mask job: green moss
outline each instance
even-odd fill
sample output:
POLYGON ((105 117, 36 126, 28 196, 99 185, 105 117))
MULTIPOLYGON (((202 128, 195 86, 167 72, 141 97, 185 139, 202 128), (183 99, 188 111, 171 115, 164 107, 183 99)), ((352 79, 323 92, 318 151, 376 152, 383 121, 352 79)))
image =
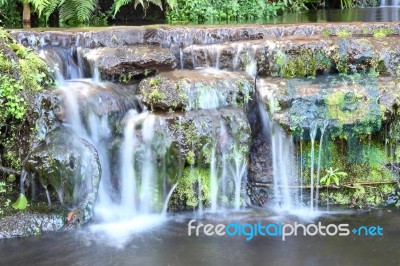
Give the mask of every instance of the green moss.
MULTIPOLYGON (((330 141, 323 144, 321 163, 321 176, 323 176, 325 169, 331 167, 348 173, 348 175, 340 178, 340 184, 348 186, 340 189, 336 189, 330 188, 327 192, 325 188, 320 190, 320 199, 322 204, 325 204, 328 196, 330 204, 348 205, 351 204, 358 207, 362 207, 368 204, 377 205, 384 203, 385 195, 389 194, 395 185, 389 184, 361 186, 361 183, 393 181, 390 169, 386 166, 390 161, 385 152, 384 144, 381 144, 379 140, 365 140, 360 137, 357 141, 351 139, 330 141), (351 143, 358 142, 355 144, 351 143)), ((303 162, 304 184, 310 184, 310 169, 311 145, 309 141, 303 144, 303 162)), ((317 140, 315 144, 314 179, 316 177, 318 156, 319 143, 317 140)))
POLYGON ((280 51, 277 52, 275 62, 278 67, 280 76, 285 78, 308 77, 315 77, 318 70, 324 70, 330 68, 331 62, 324 54, 321 50, 301 49, 298 55, 292 56, 287 55, 280 51))
POLYGON ((208 206, 211 197, 210 192, 210 173, 209 169, 197 168, 185 168, 182 176, 178 183, 177 187, 175 190, 174 196, 172 200, 174 204, 179 204, 178 201, 182 203, 186 206, 193 207, 198 207, 200 200, 204 206, 208 206), (199 195, 199 184, 201 188, 201 195, 199 195))
MULTIPOLYGON (((32 118, 28 118, 31 114, 28 109, 28 101, 36 91, 39 91, 53 85, 52 71, 41 58, 36 55, 33 50, 16 43, 10 39, 10 36, 0 27, 0 105, 2 108, 0 112, 0 164, 15 169, 20 169, 22 159, 26 158, 26 153, 31 141, 35 138, 35 126, 29 123, 34 122, 32 118)), ((11 181, 7 183, 15 183, 11 181)))
POLYGON ((345 29, 341 29, 337 32, 337 36, 340 38, 347 38, 352 36, 352 34, 349 30, 345 29))
POLYGON ((156 87, 160 84, 161 80, 162 79, 158 76, 154 77, 156 78, 152 78, 149 82, 149 85, 152 87, 156 87))
POLYGON ((375 29, 373 33, 374 38, 384 38, 388 36, 389 35, 393 34, 393 30, 389 28, 377 28, 379 29, 375 29))
POLYGON ((369 30, 366 28, 362 28, 361 33, 364 35, 368 35, 369 34, 369 30))
POLYGON ((345 93, 341 91, 336 92, 332 93, 325 97, 325 101, 327 105, 327 118, 334 119, 338 121, 342 124, 350 124, 360 119, 363 119, 367 114, 368 109, 363 108, 362 103, 364 96, 356 93, 355 92, 345 93))
POLYGON ((153 103, 158 103, 162 101, 165 97, 165 95, 162 91, 161 93, 158 88, 156 88, 152 90, 148 95, 149 100, 153 103))
POLYGON ((321 36, 326 37, 330 37, 328 36, 332 35, 332 31, 329 29, 325 28, 323 31, 322 29, 321 36))
POLYGON ((385 65, 384 60, 383 60, 378 56, 380 55, 374 55, 368 62, 370 68, 369 75, 369 76, 373 77, 377 77, 381 75, 384 71, 385 69, 385 65))
POLYGON ((195 163, 195 153, 193 151, 189 151, 187 154, 186 158, 186 162, 190 165, 194 165, 195 163))

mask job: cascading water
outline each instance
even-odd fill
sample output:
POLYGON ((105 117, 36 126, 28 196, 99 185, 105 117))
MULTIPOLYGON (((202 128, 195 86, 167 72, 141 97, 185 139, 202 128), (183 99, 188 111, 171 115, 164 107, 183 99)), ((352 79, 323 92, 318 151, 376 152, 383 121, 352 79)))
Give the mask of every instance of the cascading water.
POLYGON ((110 148, 115 138, 112 133, 111 127, 115 124, 115 118, 110 117, 106 114, 98 114, 97 109, 103 104, 101 96, 90 96, 95 91, 110 91, 115 94, 114 89, 119 89, 114 85, 100 82, 100 74, 95 66, 91 66, 91 74, 94 79, 81 79, 86 75, 78 51, 74 52, 70 51, 57 53, 51 50, 41 52, 42 57, 52 66, 58 65, 56 74, 60 92, 63 96, 66 116, 66 123, 77 135, 86 140, 94 146, 98 153, 102 169, 102 173, 95 210, 95 221, 110 223, 130 220, 140 215, 158 214, 152 218, 153 222, 162 220, 163 205, 162 200, 170 197, 173 190, 170 190, 168 195, 164 195, 157 186, 156 175, 154 168, 157 154, 153 154, 153 145, 158 145, 159 151, 165 151, 165 147, 156 142, 164 142, 164 140, 156 137, 154 132, 155 118, 147 112, 135 109, 136 103, 130 102, 122 95, 119 102, 115 104, 123 109, 119 112, 127 116, 123 119, 125 126, 123 133, 123 139, 119 154, 120 161, 119 165, 120 172, 116 174, 111 165, 114 160, 110 154, 110 148), (136 130, 139 126, 142 130, 136 130))
POLYGON ((400 7, 400 0, 380 0, 380 2, 379 6, 382 7, 400 7))

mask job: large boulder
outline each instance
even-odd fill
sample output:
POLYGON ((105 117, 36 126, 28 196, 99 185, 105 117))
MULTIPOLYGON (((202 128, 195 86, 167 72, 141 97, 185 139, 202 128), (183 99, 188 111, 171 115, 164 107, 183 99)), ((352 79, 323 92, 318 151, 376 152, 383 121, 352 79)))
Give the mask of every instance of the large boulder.
POLYGON ((177 60, 170 50, 154 46, 145 46, 141 45, 137 46, 114 48, 106 47, 94 49, 84 49, 82 52, 83 58, 88 61, 92 69, 98 69, 103 78, 110 80, 115 80, 124 82, 128 82, 132 79, 138 77, 142 77, 163 71, 169 71, 175 69, 177 66, 177 60))
POLYGON ((154 110, 162 110, 166 111, 173 110, 187 110, 210 109, 230 106, 245 107, 254 92, 254 82, 250 76, 244 73, 206 70, 189 71, 187 70, 178 70, 180 71, 165 72, 151 78, 147 78, 142 81, 139 86, 141 100, 147 106, 154 110))
POLYGON ((98 188, 100 182, 101 172, 101 166, 97 152, 93 146, 88 142, 80 138, 70 129, 66 127, 59 127, 48 133, 45 140, 35 149, 31 153, 24 163, 24 171, 26 171, 31 184, 34 184, 38 180, 41 186, 46 192, 49 203, 58 202, 72 212, 68 218, 70 224, 74 226, 88 222, 92 217, 94 205, 96 201, 98 188))
POLYGON ((353 77, 330 76, 313 79, 290 79, 268 78, 260 81, 257 88, 266 107, 272 114, 273 118, 286 128, 296 132, 312 130, 316 128, 328 128, 331 135, 342 135, 349 131, 359 134, 376 132, 380 130, 382 123, 394 113, 399 101, 397 91, 399 87, 398 81, 391 78, 353 77))

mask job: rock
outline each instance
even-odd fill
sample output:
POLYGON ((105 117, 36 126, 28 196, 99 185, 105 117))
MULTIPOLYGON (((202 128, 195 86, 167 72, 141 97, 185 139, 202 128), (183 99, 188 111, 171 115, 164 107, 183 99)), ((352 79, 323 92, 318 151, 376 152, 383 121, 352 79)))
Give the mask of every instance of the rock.
POLYGON ((242 155, 248 153, 250 145, 250 126, 245 113, 241 108, 225 108, 216 110, 199 110, 181 113, 176 113, 166 114, 163 119, 166 121, 169 131, 169 135, 173 145, 180 151, 181 156, 188 165, 195 164, 210 164, 211 151, 215 144, 217 154, 232 153, 235 145, 242 150, 242 155))
POLYGON ((347 31, 355 36, 359 35, 370 36, 379 28, 390 29, 393 34, 400 34, 400 28, 397 22, 376 22, 358 23, 333 23, 315 24, 309 23, 301 25, 274 25, 270 24, 262 25, 258 24, 250 25, 222 25, 174 26, 165 25, 159 26, 126 27, 114 27, 100 28, 93 30, 93 28, 58 31, 39 31, 13 30, 9 33, 19 42, 27 46, 56 46, 68 48, 81 46, 87 48, 110 47, 118 47, 130 45, 146 44, 159 45, 166 48, 171 48, 176 47, 179 54, 179 46, 185 47, 194 44, 206 44, 232 42, 244 40, 254 40, 261 39, 268 40, 273 38, 288 37, 305 37, 327 35, 334 36, 338 35, 340 31, 347 31))
POLYGON ((375 38, 367 37, 363 38, 355 37, 349 39, 336 37, 324 38, 314 36, 305 38, 303 37, 281 38, 266 40, 243 41, 220 44, 200 45, 192 45, 184 48, 182 59, 184 68, 193 69, 199 67, 214 67, 236 71, 245 70, 253 63, 257 64, 257 71, 259 76, 277 76, 289 78, 298 78, 326 73, 375 73, 397 75, 397 64, 400 59, 400 53, 397 43, 397 38, 393 37, 375 38))
POLYGON ((88 61, 92 68, 97 68, 100 72, 103 78, 110 80, 118 80, 126 82, 134 78, 143 77, 163 71, 169 71, 175 69, 177 66, 177 59, 169 50, 155 46, 135 46, 116 48, 105 47, 94 49, 86 49, 82 51, 83 58, 88 61))
POLYGON ((132 109, 141 110, 142 106, 135 97, 133 92, 115 84, 106 82, 101 83, 97 83, 87 80, 74 80, 66 81, 58 90, 44 90, 36 93, 29 105, 35 114, 36 126, 40 137, 44 139, 47 133, 58 126, 62 123, 68 122, 67 111, 66 96, 65 91, 72 93, 77 100, 77 104, 79 108, 79 112, 87 129, 89 128, 90 120, 94 118, 105 117, 108 123, 114 126, 125 114, 128 110, 132 109))
POLYGON ((248 116, 251 128, 251 142, 249 158, 248 169, 248 181, 251 183, 261 182, 262 183, 273 183, 273 172, 272 149, 271 141, 269 132, 270 132, 269 124, 264 123, 265 119, 263 116, 265 115, 265 111, 261 109, 264 107, 255 99, 251 101, 248 116))
POLYGON ((260 94, 261 98, 267 109, 273 113, 273 118, 286 128, 295 131, 308 130, 317 127, 322 127, 323 123, 327 123, 327 127, 333 136, 340 135, 346 130, 354 131, 358 133, 367 133, 376 132, 381 129, 382 121, 385 121, 394 111, 399 99, 396 92, 399 87, 397 80, 392 78, 352 77, 329 76, 313 79, 284 79, 270 78, 261 80, 257 87, 260 94))
POLYGON ((26 212, 20 212, 15 214, 1 218, 0 221, 0 239, 5 238, 23 237, 41 234, 41 233, 51 231, 57 231, 61 229, 64 225, 65 219, 62 215, 58 214, 45 214, 26 212))
POLYGON ((61 126, 48 133, 45 140, 35 149, 31 153, 24 163, 24 169, 31 180, 37 179, 41 185, 47 192, 50 188, 56 192, 59 202, 68 209, 73 211, 74 225, 83 224, 89 221, 93 214, 93 208, 96 201, 98 188, 101 175, 101 167, 97 152, 91 144, 80 138, 70 129, 61 126))
POLYGON ((177 71, 161 73, 155 77, 144 79, 139 86, 141 99, 144 104, 154 110, 187 110, 210 109, 231 106, 236 106, 241 107, 245 106, 254 92, 254 87, 252 78, 244 73, 236 73, 222 71, 202 70, 194 71, 181 70, 177 71))

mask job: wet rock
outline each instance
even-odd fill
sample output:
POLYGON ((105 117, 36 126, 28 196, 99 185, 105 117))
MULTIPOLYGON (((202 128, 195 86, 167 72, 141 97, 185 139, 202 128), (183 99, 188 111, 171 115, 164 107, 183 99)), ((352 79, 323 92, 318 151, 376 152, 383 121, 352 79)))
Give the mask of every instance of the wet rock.
POLYGON ((237 108, 224 108, 216 110, 199 110, 187 112, 166 114, 163 119, 166 121, 168 127, 169 135, 173 145, 179 149, 181 157, 190 165, 196 163, 203 164, 209 164, 211 159, 211 150, 215 147, 217 154, 223 154, 232 152, 235 145, 242 150, 242 155, 248 153, 250 145, 250 135, 251 135, 249 122, 243 109, 237 108))
POLYGON ((388 78, 374 78, 366 76, 345 77, 337 76, 330 76, 313 79, 279 79, 273 78, 265 79, 260 81, 257 88, 266 107, 273 114, 273 118, 286 128, 295 131, 299 131, 308 130, 317 127, 321 127, 326 122, 331 135, 341 135, 345 130, 352 130, 358 133, 369 133, 379 131, 383 121, 389 117, 394 111, 398 102, 397 91, 399 86, 396 79, 388 78))
POLYGON ((97 192, 101 175, 101 167, 97 152, 91 144, 77 136, 72 130, 65 127, 59 127, 48 133, 45 140, 35 149, 31 153, 24 163, 24 169, 28 174, 28 180, 38 180, 41 185, 40 189, 45 189, 48 196, 48 201, 58 201, 65 207, 72 212, 69 218, 69 224, 75 226, 88 222, 91 218, 93 214, 93 209, 97 196, 97 192), (49 190, 54 191, 57 196, 56 200, 50 196, 49 190))
POLYGON ((139 86, 141 99, 144 104, 154 110, 186 110, 209 109, 230 106, 245 106, 254 92, 254 87, 252 78, 244 73, 236 73, 220 71, 206 70, 191 71, 181 70, 177 71, 161 73, 155 77, 144 79, 139 86))
POLYGON ((20 212, 15 214, 1 218, 0 221, 0 239, 5 238, 23 237, 35 235, 38 235, 44 232, 53 231, 58 231, 63 227, 65 222, 65 218, 60 214, 45 214, 26 212, 20 212))
POLYGON ((290 78, 313 76, 326 73, 372 73, 397 75, 397 64, 399 60, 399 50, 396 37, 373 38, 362 38, 358 37, 350 38, 323 38, 314 36, 306 38, 296 37, 271 39, 267 40, 245 41, 231 43, 204 45, 192 45, 184 48, 181 60, 184 68, 211 67, 236 71, 249 69, 253 63, 257 65, 258 76, 278 76, 290 78))
POLYGON ((170 50, 154 46, 144 46, 136 46, 116 48, 105 47, 94 49, 86 49, 82 52, 84 59, 88 61, 92 68, 97 68, 100 72, 103 78, 110 80, 118 80, 126 82, 133 78, 146 76, 163 71, 169 71, 175 69, 177 66, 177 60, 170 50))
POLYGON ((89 124, 95 119, 102 117, 106 118, 108 123, 115 125, 120 118, 124 116, 127 111, 131 109, 142 110, 141 105, 135 97, 133 92, 129 90, 112 83, 97 83, 87 80, 74 80, 65 82, 58 90, 44 90, 36 93, 29 105, 35 114, 36 126, 40 137, 44 139, 47 133, 60 125, 69 121, 68 112, 67 111, 68 107, 66 102, 67 96, 65 92, 68 91, 76 96, 78 112, 80 113, 87 130, 90 128, 89 124))
POLYGON ((230 42, 245 40, 255 40, 262 39, 267 40, 272 38, 289 37, 305 37, 326 35, 337 36, 340 31, 347 31, 355 36, 371 36, 378 28, 390 29, 395 35, 400 33, 400 28, 397 22, 389 23, 385 22, 369 22, 367 23, 351 23, 313 24, 309 23, 301 25, 261 25, 257 24, 253 25, 232 25, 184 26, 164 26, 122 27, 113 27, 93 29, 76 29, 64 31, 39 31, 11 30, 11 35, 16 38, 18 42, 28 46, 53 46, 66 47, 81 46, 87 48, 110 47, 118 47, 130 45, 145 44, 156 44, 166 48, 179 51, 180 46, 185 47, 194 44, 206 44, 230 42))

